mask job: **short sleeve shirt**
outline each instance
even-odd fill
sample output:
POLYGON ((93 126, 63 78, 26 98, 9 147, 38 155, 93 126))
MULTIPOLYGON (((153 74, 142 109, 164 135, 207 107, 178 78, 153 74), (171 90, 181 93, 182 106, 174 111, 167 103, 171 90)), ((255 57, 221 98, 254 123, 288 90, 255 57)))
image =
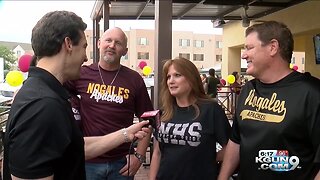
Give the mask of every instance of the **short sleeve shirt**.
POLYGON ((17 177, 28 179, 42 178, 54 175, 54 179, 68 180, 79 179, 85 179, 84 162, 84 143, 81 132, 75 123, 71 109, 70 103, 68 101, 69 96, 59 81, 48 72, 42 69, 34 67, 30 67, 28 78, 16 96, 11 108, 6 128, 4 148, 4 175, 5 179, 11 179, 10 173, 17 177))
POLYGON ((198 118, 194 119, 196 113, 194 106, 184 107, 175 107, 174 115, 172 119, 165 123, 162 121, 160 126, 155 132, 155 136, 159 144, 161 155, 160 165, 158 170, 157 179, 162 180, 170 179, 173 180, 183 180, 187 179, 191 180, 195 180, 199 179, 208 180, 216 179, 217 174, 216 163, 216 142, 218 142, 222 145, 226 145, 228 140, 231 129, 230 125, 226 116, 220 105, 215 102, 204 102, 199 104, 200 114, 198 118))
POLYGON ((240 144, 240 165, 239 178, 244 180, 257 179, 271 179, 275 180, 290 179, 302 180, 313 179, 319 170, 320 134, 320 80, 313 77, 308 77, 298 72, 293 72, 277 82, 270 84, 263 83, 256 79, 247 82, 241 91, 237 104, 236 115, 233 125, 233 132, 231 138, 234 142, 240 144))

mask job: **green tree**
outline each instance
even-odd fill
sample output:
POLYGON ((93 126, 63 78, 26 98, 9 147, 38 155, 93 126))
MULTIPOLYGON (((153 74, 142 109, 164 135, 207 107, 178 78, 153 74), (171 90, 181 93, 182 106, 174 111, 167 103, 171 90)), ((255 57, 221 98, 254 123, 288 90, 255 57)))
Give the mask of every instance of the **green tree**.
POLYGON ((13 65, 17 60, 17 59, 12 51, 11 51, 6 47, 2 45, 0 45, 0 58, 1 56, 4 60, 4 70, 9 71, 11 70, 11 68, 13 65))

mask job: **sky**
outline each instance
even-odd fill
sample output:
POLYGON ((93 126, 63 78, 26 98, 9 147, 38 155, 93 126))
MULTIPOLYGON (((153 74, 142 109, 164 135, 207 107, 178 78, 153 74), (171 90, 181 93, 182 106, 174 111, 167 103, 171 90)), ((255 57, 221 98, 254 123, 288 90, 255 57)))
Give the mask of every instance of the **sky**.
MULTIPOLYGON (((90 17, 95 1, 96 0, 61 1, 55 1, 37 0, 33 1, 25 0, 0 0, 0 41, 22 42, 27 43, 31 43, 31 32, 33 27, 42 16, 48 12, 56 10, 66 10, 75 12, 78 15, 87 23, 88 27, 87 29, 92 29, 92 21, 90 17)), ((201 34, 222 34, 222 29, 213 28, 212 23, 208 20, 198 21, 174 20, 172 26, 173 31, 190 31, 201 34)), ((155 25, 154 20, 110 20, 109 25, 111 27, 117 26, 124 30, 137 29, 154 29, 155 25)))

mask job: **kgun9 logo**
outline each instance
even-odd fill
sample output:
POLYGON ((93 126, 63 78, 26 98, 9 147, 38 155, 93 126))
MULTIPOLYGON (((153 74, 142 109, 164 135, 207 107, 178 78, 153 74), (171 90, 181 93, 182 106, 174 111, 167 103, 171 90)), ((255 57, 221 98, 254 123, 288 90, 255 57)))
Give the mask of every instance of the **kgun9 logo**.
POLYGON ((255 158, 255 162, 261 164, 260 167, 263 170, 267 170, 269 169, 273 171, 289 171, 293 170, 298 167, 300 159, 296 156, 293 156, 289 157, 289 154, 287 150, 260 150, 259 152, 259 156, 255 158))

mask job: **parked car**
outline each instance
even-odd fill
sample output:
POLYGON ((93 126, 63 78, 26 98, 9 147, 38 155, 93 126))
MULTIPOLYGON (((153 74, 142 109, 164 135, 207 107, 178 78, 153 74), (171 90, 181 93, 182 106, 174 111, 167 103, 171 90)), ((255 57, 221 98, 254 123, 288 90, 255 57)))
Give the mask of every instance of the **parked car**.
POLYGON ((9 84, 5 82, 1 82, 3 83, 0 83, 0 95, 4 96, 5 97, 13 98, 15 91, 16 91, 21 88, 21 85, 19 86, 14 87, 9 85, 9 84))

